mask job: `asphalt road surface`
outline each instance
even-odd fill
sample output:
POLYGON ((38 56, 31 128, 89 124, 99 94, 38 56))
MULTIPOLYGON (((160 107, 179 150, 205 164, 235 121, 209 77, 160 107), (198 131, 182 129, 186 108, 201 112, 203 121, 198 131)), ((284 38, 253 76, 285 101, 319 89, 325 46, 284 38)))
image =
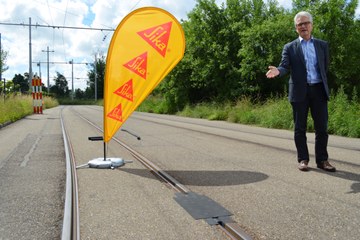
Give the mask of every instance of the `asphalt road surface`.
POLYGON ((59 122, 59 108, 47 110, 44 115, 32 115, 0 129, 0 240, 43 239, 60 239, 64 207, 65 175, 65 157, 61 129, 59 122))
MULTIPOLYGON (((296 155, 292 131, 267 129, 223 122, 135 112, 125 123, 122 128, 141 137, 140 141, 125 131, 119 131, 115 136, 152 161, 193 192, 214 200, 231 213, 234 220, 250 235, 256 239, 357 239, 360 234, 360 139, 330 136, 328 149, 331 163, 337 167, 338 172, 328 173, 316 168, 313 153, 310 158, 310 172, 300 172, 297 168, 296 155)), ((228 239, 219 230, 202 220, 194 220, 174 199, 174 191, 163 184, 115 142, 111 141, 108 146, 109 155, 135 161, 115 170, 78 169, 81 239, 228 239)), ((53 204, 60 208, 61 193, 63 189, 64 168, 61 138, 59 134, 59 114, 62 107, 46 110, 42 116, 33 115, 0 130, 0 181, 1 185, 0 220, 0 239, 52 239, 47 237, 39 238, 13 238, 9 235, 2 235, 10 229, 16 229, 28 222, 40 224, 42 217, 37 212, 30 218, 18 217, 26 210, 14 211, 19 205, 22 210, 29 205, 35 213, 39 208, 31 205, 39 194, 34 185, 29 186, 30 182, 45 182, 58 193, 48 193, 48 198, 55 199, 53 204), (46 168, 31 168, 34 159, 51 160, 57 166, 46 168), (46 179, 34 180, 40 173, 40 169, 46 170, 46 179), (34 196, 20 198, 25 189, 30 189, 34 196), (37 125, 44 124, 39 130, 31 129, 27 122, 37 125), (15 175, 15 171, 25 176, 21 184, 15 175), (56 158, 51 158, 45 153, 52 153, 56 158)), ((102 108, 93 106, 68 106, 62 110, 78 165, 85 164, 90 160, 102 156, 102 144, 98 142, 88 142, 87 137, 102 135, 80 117, 84 116, 102 128, 102 108)), ((49 210, 48 215, 53 229, 60 229, 59 221, 62 211, 49 210)), ((311 132, 308 137, 310 151, 314 149, 314 136, 311 132)))

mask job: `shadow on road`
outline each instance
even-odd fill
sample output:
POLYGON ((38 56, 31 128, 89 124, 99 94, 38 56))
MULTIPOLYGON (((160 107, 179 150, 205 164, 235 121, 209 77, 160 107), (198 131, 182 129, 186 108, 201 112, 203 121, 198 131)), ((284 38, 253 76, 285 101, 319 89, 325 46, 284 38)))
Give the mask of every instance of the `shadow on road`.
MULTIPOLYGON (((257 172, 241 171, 231 171, 227 170, 221 171, 184 171, 164 171, 179 181, 181 184, 195 186, 224 186, 239 185, 248 184, 265 180, 268 178, 268 175, 261 173, 257 172)), ((152 178, 153 176, 149 174, 149 170, 145 169, 135 169, 121 168, 120 170, 128 173, 137 175, 143 177, 152 178)))
POLYGON ((347 193, 360 193, 360 174, 350 172, 346 171, 338 170, 337 171, 333 173, 329 172, 326 172, 322 170, 316 169, 314 169, 314 171, 331 176, 341 178, 347 180, 354 181, 354 182, 351 186, 351 191, 347 193))

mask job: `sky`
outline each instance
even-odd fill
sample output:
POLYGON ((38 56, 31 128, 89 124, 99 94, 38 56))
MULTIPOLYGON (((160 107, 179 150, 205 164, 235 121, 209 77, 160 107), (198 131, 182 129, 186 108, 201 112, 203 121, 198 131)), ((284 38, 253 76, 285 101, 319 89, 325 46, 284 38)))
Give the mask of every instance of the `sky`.
MULTIPOLYGON (((41 77, 43 82, 47 87, 48 79, 47 57, 49 54, 49 79, 50 85, 55 84, 53 80, 57 72, 65 76, 68 81, 68 87, 72 89, 72 72, 74 77, 74 89, 85 89, 87 85, 87 74, 90 69, 89 63, 93 63, 96 56, 106 56, 113 32, 108 29, 115 29, 122 19, 132 11, 140 7, 151 6, 162 8, 174 15, 178 20, 187 19, 187 15, 195 6, 196 0, 183 0, 179 1, 171 0, 31 0, 0 0, 1 11, 0 18, 1 47, 8 53, 6 65, 10 68, 3 73, 3 78, 11 80, 15 74, 23 74, 29 71, 29 26, 14 26, 2 25, 1 23, 29 24, 30 17, 32 24, 55 26, 67 26, 83 28, 95 28, 104 30, 86 30, 74 29, 35 27, 31 27, 32 71, 41 77), (68 64, 72 60, 74 64, 68 64)), ((291 8, 291 0, 278 0, 279 4, 286 8, 291 8)), ((218 6, 227 0, 216 0, 218 6)), ((356 15, 360 15, 359 7, 356 15)))

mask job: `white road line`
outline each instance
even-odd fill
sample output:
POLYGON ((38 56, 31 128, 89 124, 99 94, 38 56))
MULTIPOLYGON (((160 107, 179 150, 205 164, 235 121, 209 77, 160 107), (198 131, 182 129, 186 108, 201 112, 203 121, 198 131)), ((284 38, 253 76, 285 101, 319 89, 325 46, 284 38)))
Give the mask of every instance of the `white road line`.
POLYGON ((39 141, 40 141, 41 137, 40 135, 36 140, 34 144, 32 146, 30 150, 24 157, 24 159, 20 165, 20 167, 26 167, 27 163, 30 161, 30 157, 32 153, 33 153, 37 146, 39 141))

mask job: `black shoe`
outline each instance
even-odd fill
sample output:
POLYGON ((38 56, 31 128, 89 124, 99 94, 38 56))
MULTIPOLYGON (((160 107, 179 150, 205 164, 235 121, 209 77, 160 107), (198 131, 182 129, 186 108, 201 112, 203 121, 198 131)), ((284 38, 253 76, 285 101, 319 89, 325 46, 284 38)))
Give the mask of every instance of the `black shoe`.
POLYGON ((329 172, 335 172, 336 170, 337 169, 328 162, 330 161, 322 161, 324 162, 317 163, 317 168, 319 168, 329 172))

